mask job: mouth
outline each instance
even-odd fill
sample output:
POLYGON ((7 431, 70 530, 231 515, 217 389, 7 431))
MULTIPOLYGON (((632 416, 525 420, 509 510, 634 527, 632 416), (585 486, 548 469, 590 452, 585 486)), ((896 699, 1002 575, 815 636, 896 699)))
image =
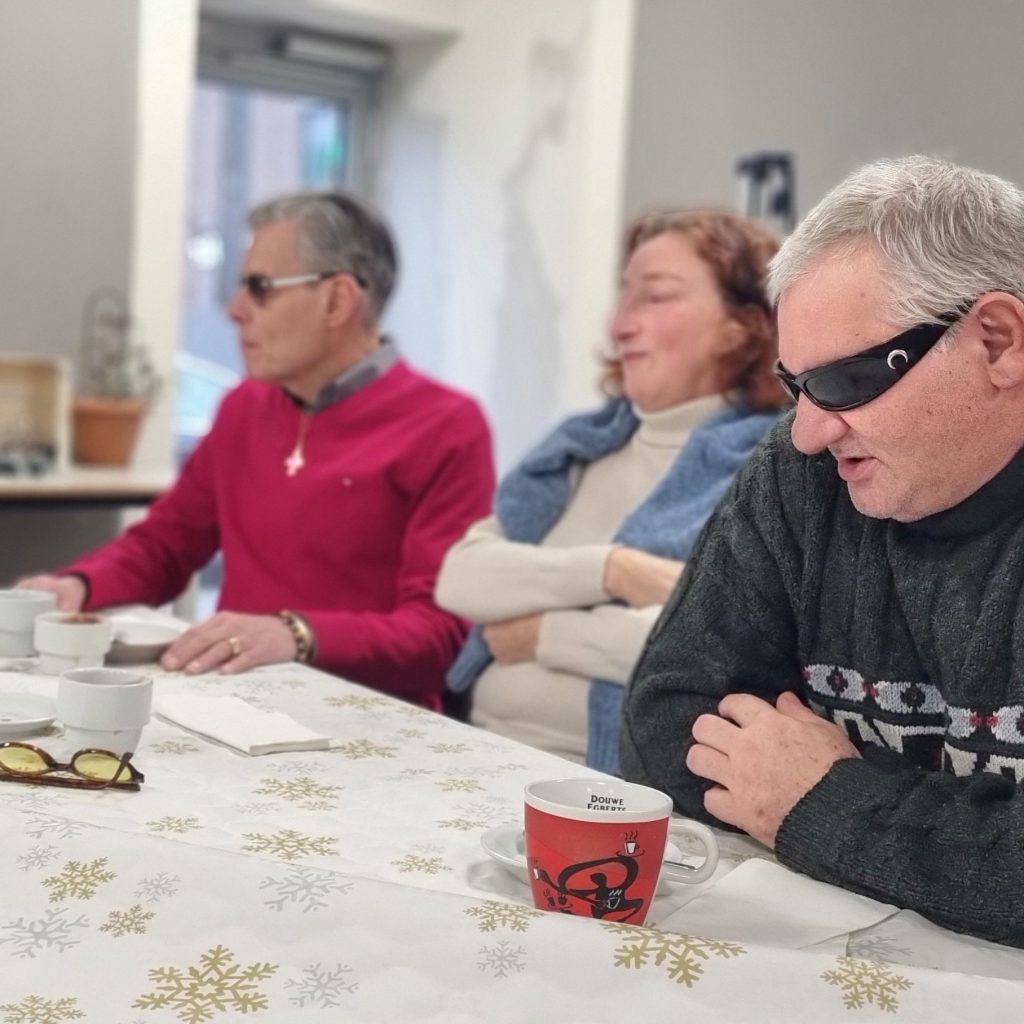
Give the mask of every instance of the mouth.
POLYGON ((837 470, 840 477, 846 482, 854 482, 862 479, 870 473, 876 461, 872 456, 840 456, 833 453, 837 463, 837 470))

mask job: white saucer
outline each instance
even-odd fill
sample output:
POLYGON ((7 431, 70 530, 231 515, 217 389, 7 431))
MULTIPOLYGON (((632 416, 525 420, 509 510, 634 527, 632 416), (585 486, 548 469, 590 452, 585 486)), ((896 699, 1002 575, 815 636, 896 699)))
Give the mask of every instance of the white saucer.
POLYGON ((111 617, 113 641, 104 661, 109 665, 155 663, 171 643, 185 631, 185 626, 151 620, 141 616, 137 617, 125 615, 111 617))
MULTIPOLYGON (((506 824, 491 829, 481 836, 481 845, 487 854, 524 884, 529 886, 529 881, 525 853, 525 843, 523 829, 518 824, 506 824)), ((681 861, 683 856, 677 845, 668 842, 664 859, 672 861, 681 861)), ((665 892, 666 881, 662 880, 658 887, 658 892, 665 892)))
MULTIPOLYGON (((13 692, 0 692, 0 739, 5 740, 32 736, 43 732, 54 722, 56 715, 54 699, 33 694, 13 692)), ((7 676, 12 673, 0 673, 0 683, 7 676)))

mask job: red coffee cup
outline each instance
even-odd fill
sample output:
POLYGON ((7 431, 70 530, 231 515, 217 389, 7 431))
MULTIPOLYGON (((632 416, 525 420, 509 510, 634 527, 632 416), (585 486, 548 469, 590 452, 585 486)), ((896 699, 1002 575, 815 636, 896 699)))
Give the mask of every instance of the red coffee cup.
POLYGON ((687 883, 701 882, 710 877, 718 863, 718 843, 708 827, 688 819, 671 820, 672 801, 666 794, 652 788, 613 779, 579 778, 535 781, 525 788, 525 841, 527 868, 536 908, 606 920, 642 924, 646 918, 660 877, 687 883), (696 867, 663 861, 669 834, 697 838, 704 850, 704 861, 696 867))

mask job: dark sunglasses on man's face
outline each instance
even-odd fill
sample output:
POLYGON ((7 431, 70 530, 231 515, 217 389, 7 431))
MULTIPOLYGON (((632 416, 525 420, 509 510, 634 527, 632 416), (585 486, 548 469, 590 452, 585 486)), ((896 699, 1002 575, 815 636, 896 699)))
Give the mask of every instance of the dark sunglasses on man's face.
POLYGON ((940 323, 919 324, 886 341, 848 357, 816 367, 794 376, 777 360, 774 373, 796 403, 802 393, 815 405, 827 411, 846 411, 864 405, 878 397, 901 379, 971 307, 967 305, 939 316, 940 323))
MULTIPOLYGON (((343 270, 334 270, 279 277, 257 274, 243 275, 240 279, 240 287, 244 288, 257 305, 263 305, 270 293, 277 289, 321 282, 342 273, 350 273, 343 270)), ((350 274, 362 288, 366 287, 365 282, 358 275, 350 274)))

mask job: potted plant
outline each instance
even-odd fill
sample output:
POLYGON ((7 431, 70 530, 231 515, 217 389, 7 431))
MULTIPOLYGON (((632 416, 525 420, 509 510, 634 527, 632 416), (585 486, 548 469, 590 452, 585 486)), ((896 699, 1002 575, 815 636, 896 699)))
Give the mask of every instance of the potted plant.
POLYGON ((84 308, 78 387, 72 410, 75 461, 87 464, 125 466, 131 460, 142 418, 160 385, 160 379, 146 347, 135 340, 139 325, 129 313, 124 295, 116 289, 102 287, 90 295, 84 308))

